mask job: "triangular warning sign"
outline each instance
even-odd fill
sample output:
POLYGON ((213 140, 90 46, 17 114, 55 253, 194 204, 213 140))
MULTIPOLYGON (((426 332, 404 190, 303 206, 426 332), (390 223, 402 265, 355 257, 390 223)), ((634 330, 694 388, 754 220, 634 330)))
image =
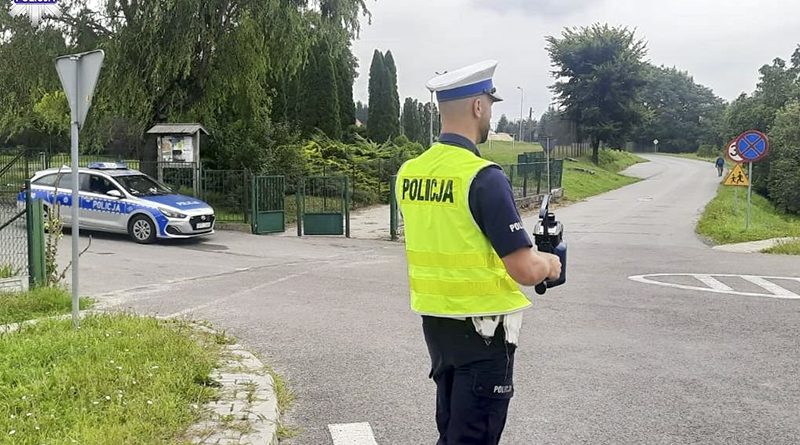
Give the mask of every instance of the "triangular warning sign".
POLYGON ((731 171, 725 180, 723 185, 732 186, 749 186, 749 180, 742 167, 741 164, 735 164, 734 168, 731 171))

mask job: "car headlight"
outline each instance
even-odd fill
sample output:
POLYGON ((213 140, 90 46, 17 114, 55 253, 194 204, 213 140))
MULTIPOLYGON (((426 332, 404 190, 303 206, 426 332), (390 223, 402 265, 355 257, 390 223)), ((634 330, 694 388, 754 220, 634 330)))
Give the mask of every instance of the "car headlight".
POLYGON ((160 211, 166 216, 172 218, 185 218, 187 215, 177 212, 164 208, 159 208, 160 211))

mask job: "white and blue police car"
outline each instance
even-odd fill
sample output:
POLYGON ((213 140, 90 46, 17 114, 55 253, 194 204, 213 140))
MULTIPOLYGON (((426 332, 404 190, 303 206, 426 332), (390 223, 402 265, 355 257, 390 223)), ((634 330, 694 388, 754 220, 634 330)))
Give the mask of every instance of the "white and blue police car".
MULTIPOLYGON (((168 187, 140 171, 134 170, 121 163, 95 163, 79 170, 80 227, 90 230, 128 234, 134 241, 145 244, 154 242, 158 239, 198 237, 214 233, 215 214, 210 205, 196 198, 175 193, 168 187)), ((31 179, 32 198, 44 200, 45 211, 49 211, 56 202, 63 208, 60 214, 64 226, 69 227, 71 222, 71 213, 62 207, 71 207, 73 185, 70 168, 40 170, 31 179)), ((25 200, 24 190, 18 197, 19 202, 25 200)))

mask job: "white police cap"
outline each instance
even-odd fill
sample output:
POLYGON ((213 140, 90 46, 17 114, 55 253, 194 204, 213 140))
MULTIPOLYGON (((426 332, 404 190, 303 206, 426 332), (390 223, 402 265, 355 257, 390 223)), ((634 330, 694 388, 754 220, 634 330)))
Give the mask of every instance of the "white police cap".
POLYGON ((447 72, 429 80, 426 86, 431 92, 436 92, 438 101, 443 102, 461 99, 486 94, 490 96, 494 102, 504 100, 497 94, 492 79, 498 62, 494 60, 487 60, 478 63, 447 72))

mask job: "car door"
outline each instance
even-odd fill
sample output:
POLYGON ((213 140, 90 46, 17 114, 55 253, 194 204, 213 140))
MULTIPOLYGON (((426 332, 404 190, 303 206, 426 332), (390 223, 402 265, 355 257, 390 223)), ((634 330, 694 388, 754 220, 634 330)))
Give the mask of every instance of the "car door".
POLYGON ((51 186, 48 180, 48 197, 47 201, 54 210, 57 205, 58 209, 59 218, 64 225, 71 225, 71 209, 72 177, 69 172, 62 172, 55 175, 51 186))
POLYGON ((122 198, 124 194, 112 181, 103 175, 92 173, 82 173, 81 182, 81 195, 84 200, 84 204, 86 208, 85 212, 81 212, 82 218, 85 213, 87 221, 91 221, 92 226, 98 229, 110 231, 125 231, 124 214, 124 205, 122 198), (115 190, 120 196, 113 196, 108 193, 115 190))

